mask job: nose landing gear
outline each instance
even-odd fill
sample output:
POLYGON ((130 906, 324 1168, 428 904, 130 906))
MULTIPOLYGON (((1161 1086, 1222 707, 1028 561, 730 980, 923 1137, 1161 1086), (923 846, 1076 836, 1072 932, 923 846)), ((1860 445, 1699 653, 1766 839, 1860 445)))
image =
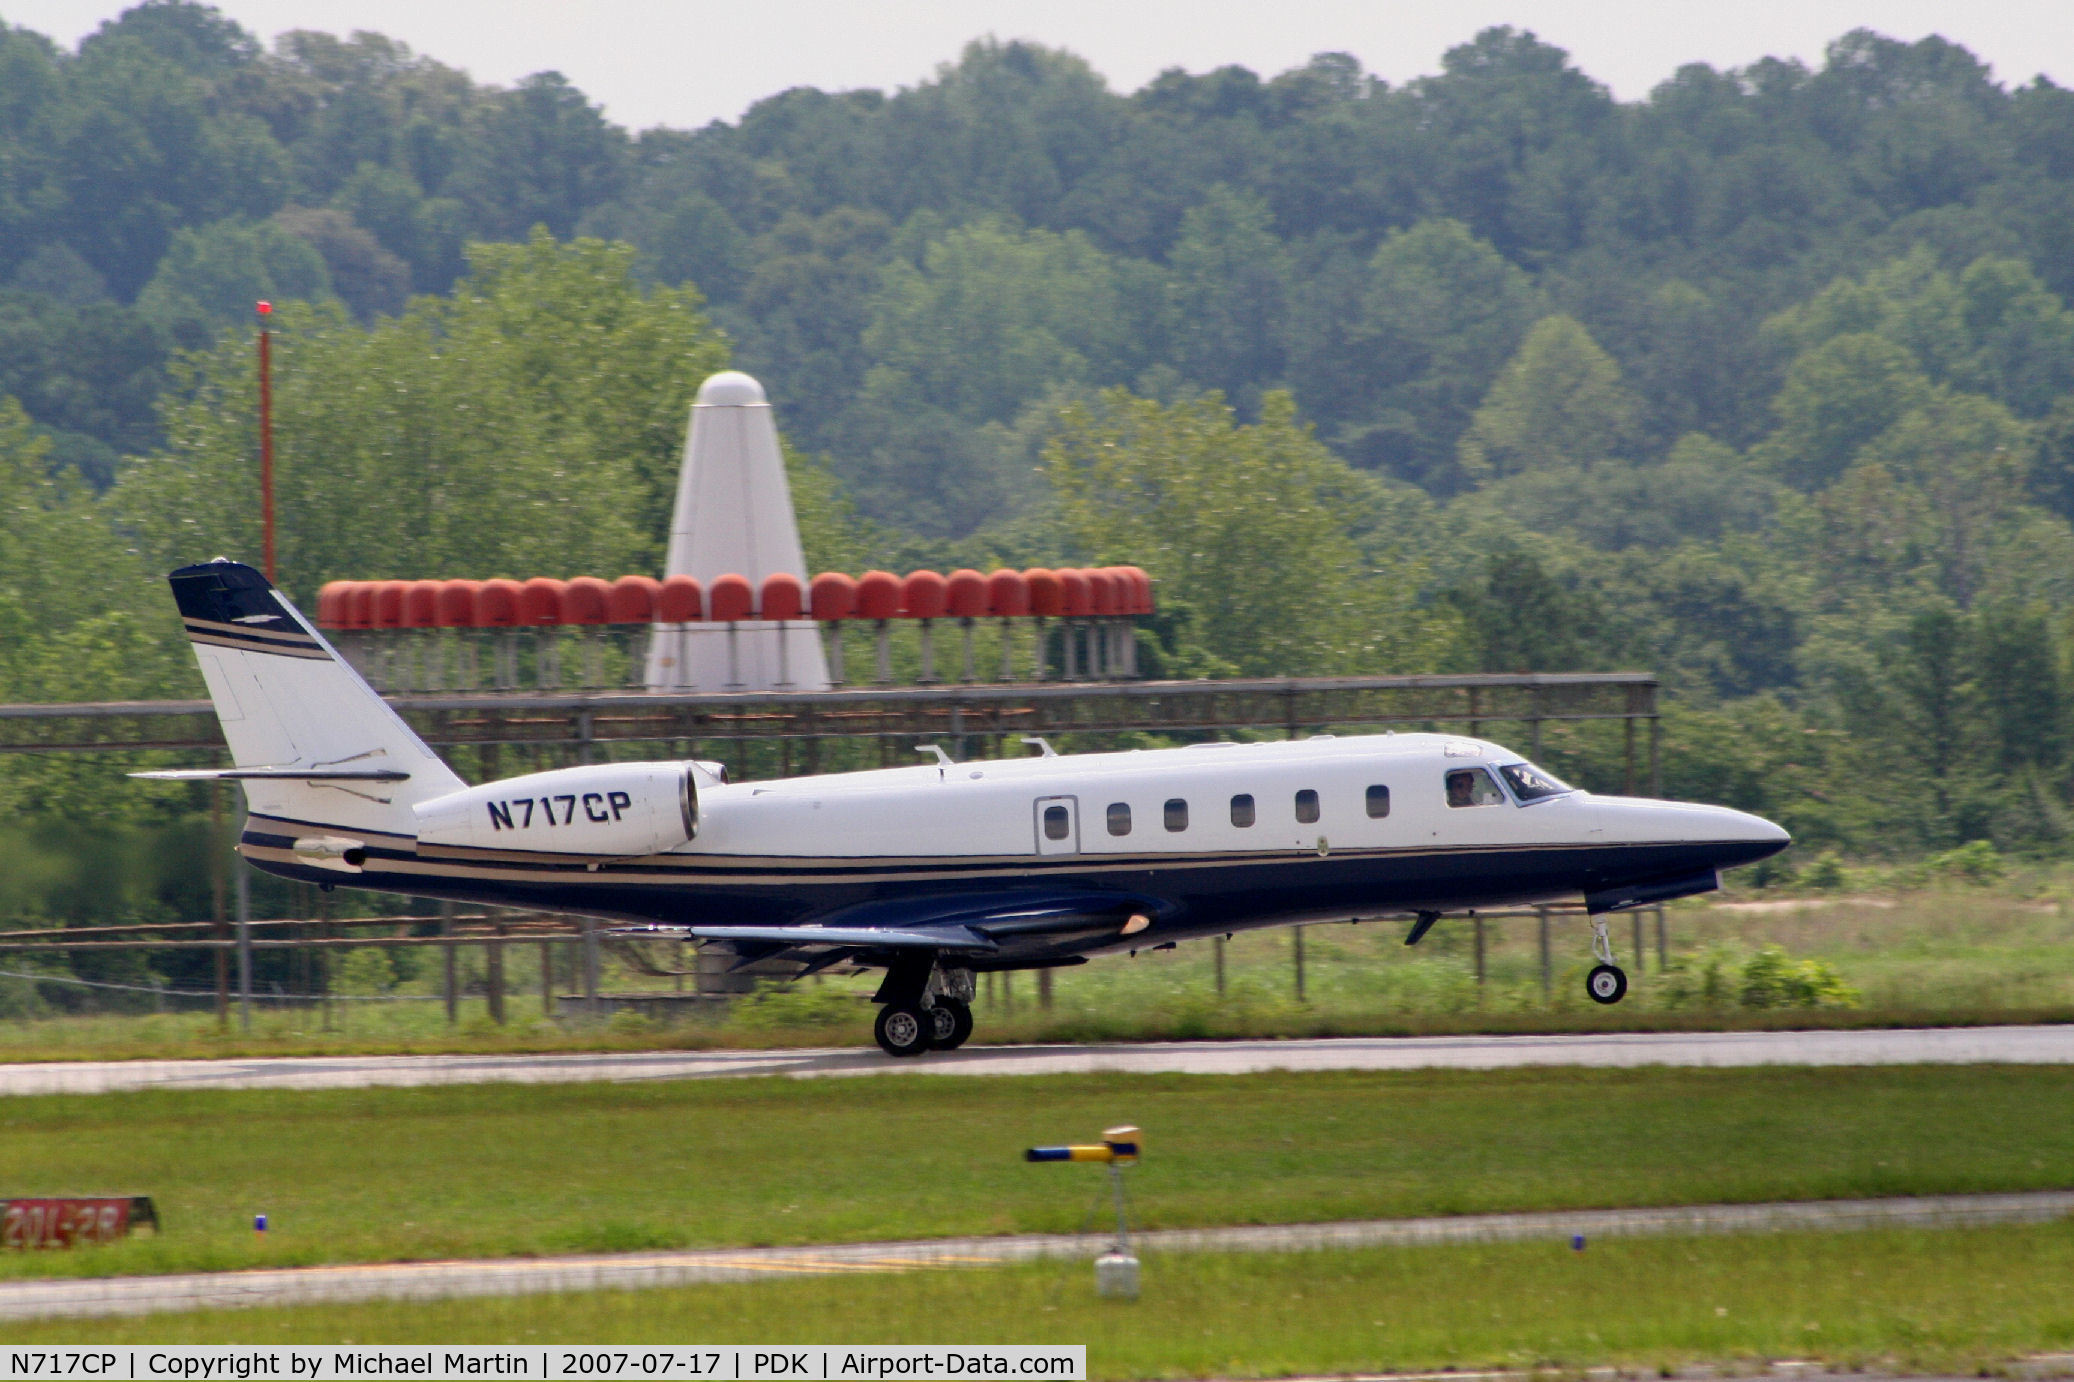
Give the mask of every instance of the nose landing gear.
POLYGON ((1628 980, 1623 970, 1615 963, 1607 922, 1603 916, 1595 916, 1590 919, 1593 930, 1593 952, 1599 962, 1588 974, 1586 980, 1587 994, 1593 1001, 1602 1005, 1611 1005, 1620 1002, 1628 990, 1628 980))

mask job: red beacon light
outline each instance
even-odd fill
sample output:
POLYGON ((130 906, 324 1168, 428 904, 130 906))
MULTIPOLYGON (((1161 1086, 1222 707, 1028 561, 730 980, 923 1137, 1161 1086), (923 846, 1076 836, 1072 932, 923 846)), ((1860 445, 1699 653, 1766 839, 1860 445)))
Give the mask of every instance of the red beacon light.
POLYGON ((1040 617, 1060 616, 1066 612, 1064 589, 1060 572, 1041 567, 1030 569, 1023 573, 1028 595, 1028 614, 1040 617))
POLYGON ((611 586, 599 577, 579 576, 569 580, 563 588, 561 607, 561 622, 572 625, 600 625, 608 622, 611 586))
POLYGON ((975 570, 961 568, 952 572, 946 580, 946 612, 953 617, 968 619, 982 617, 988 612, 987 579, 975 570))
POLYGON ((551 626, 561 623, 563 618, 562 607, 566 582, 555 578, 535 577, 527 580, 519 588, 518 611, 518 623, 527 626, 551 626))
POLYGON ((764 621, 786 622, 800 619, 806 611, 806 591, 798 577, 788 572, 776 572, 766 578, 761 588, 758 606, 759 617, 764 621))
POLYGON ((865 573, 858 583, 857 615, 862 618, 883 621, 899 616, 903 592, 900 578, 890 572, 874 570, 865 573))
POLYGON ((943 617, 947 608, 947 583, 940 573, 929 570, 918 570, 909 574, 902 583, 902 614, 910 618, 929 620, 943 617))
POLYGON ((607 622, 615 624, 641 624, 654 622, 662 583, 651 577, 640 575, 625 575, 612 582, 607 601, 607 622))
POLYGON ((755 593, 746 577, 735 573, 727 573, 715 578, 709 593, 709 618, 715 622, 739 622, 753 618, 755 593))
POLYGON ((700 583, 690 575, 676 574, 667 577, 661 582, 656 605, 656 621, 667 624, 681 624, 702 621, 705 598, 700 583))
POLYGON ((809 595, 811 614, 816 621, 829 622, 851 618, 856 614, 858 606, 858 582, 845 573, 825 572, 815 576, 810 584, 809 595))

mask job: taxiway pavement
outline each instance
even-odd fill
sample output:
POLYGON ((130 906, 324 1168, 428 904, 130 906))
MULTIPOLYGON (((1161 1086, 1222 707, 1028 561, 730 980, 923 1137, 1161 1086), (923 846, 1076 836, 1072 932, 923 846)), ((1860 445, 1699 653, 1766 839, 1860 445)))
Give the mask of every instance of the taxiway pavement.
POLYGON ((1493 1069, 1536 1066, 1860 1066, 1910 1064, 2074 1064, 2074 1025, 1703 1033, 1619 1033, 981 1047, 896 1061, 871 1048, 464 1055, 354 1056, 103 1062, 55 1062, 0 1065, 0 1095, 111 1093, 144 1089, 309 1089, 492 1083, 548 1083, 772 1076, 807 1078, 913 1073, 976 1076, 1111 1072, 1229 1074, 1282 1070, 1493 1069))
MULTIPOLYGON (((602 1255, 353 1265, 88 1279, 68 1278, 0 1283, 0 1320, 127 1315, 264 1306, 495 1296, 606 1289, 640 1289, 771 1277, 889 1272, 1092 1255, 1111 1235, 998 1236, 756 1249, 663 1251, 602 1255)), ((1134 1246, 1155 1251, 1291 1251, 1376 1246, 1571 1239, 1619 1236, 1958 1226, 2051 1221, 2074 1214, 2074 1192, 2061 1191, 1859 1200, 1701 1205, 1152 1231, 1133 1235, 1134 1246)))

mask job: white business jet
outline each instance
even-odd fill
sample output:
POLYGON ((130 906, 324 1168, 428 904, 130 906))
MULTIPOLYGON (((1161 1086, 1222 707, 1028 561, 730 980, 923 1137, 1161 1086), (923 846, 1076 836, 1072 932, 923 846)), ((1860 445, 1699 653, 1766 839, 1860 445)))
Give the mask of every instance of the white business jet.
POLYGON ((1092 956, 1271 925, 1402 914, 1415 945, 1444 913, 1583 899, 1593 926, 1592 999, 1617 1003, 1628 987, 1607 940, 1605 913, 1715 889, 1718 870, 1771 856, 1790 842, 1780 827, 1734 809, 1593 795, 1570 787, 1500 746, 1474 738, 1406 733, 1072 755, 1051 752, 1009 761, 955 762, 939 749, 921 765, 737 785, 707 762, 608 763, 540 772, 471 787, 442 762, 257 570, 224 559, 175 571, 170 580, 235 766, 138 774, 141 778, 240 781, 250 808, 238 850, 257 867, 297 881, 596 916, 633 924, 613 935, 675 937, 727 948, 741 964, 805 975, 840 966, 884 969, 874 1035, 896 1057, 958 1047, 971 1034, 974 973, 1077 965, 1092 956))

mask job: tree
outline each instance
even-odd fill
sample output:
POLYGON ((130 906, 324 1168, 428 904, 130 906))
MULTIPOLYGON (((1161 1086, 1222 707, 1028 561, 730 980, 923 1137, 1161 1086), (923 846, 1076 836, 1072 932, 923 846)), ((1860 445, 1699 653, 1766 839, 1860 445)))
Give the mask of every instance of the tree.
MULTIPOLYGON (((1444 492, 1459 488, 1454 450, 1477 405, 1544 306, 1529 278, 1457 221, 1427 221, 1389 237, 1372 257, 1358 323, 1339 362, 1308 356, 1327 398, 1346 400, 1333 437, 1338 447, 1356 462, 1444 492)), ((1309 376, 1299 376, 1298 389, 1309 397, 1309 376)))
POLYGON ((1932 385, 1906 349, 1868 331, 1839 335, 1802 353, 1792 365, 1773 405, 1780 426, 1753 453, 1753 457, 1787 482, 1808 491, 1824 488, 1842 474, 1860 450, 1929 398, 1932 385))
POLYGON ((1249 399, 1282 375, 1288 266, 1265 203, 1218 185, 1183 218, 1181 235, 1169 257, 1170 282, 1168 302, 1172 317, 1168 332, 1176 365, 1187 380, 1235 399, 1249 399))
POLYGON ((1486 672, 1566 671, 1590 668, 1604 659, 1604 615, 1591 595, 1574 591, 1548 573, 1538 558, 1524 552, 1492 553, 1477 583, 1454 587, 1446 594, 1447 603, 1462 616, 1464 648, 1474 670, 1486 672))
POLYGON ((1458 448, 1462 471, 1480 481, 1530 471, 1581 467, 1623 455, 1635 439, 1637 412, 1635 401, 1621 383, 1619 369, 1575 319, 1559 314, 1536 323, 1477 411, 1458 448))
POLYGON ((901 406, 932 405, 973 423, 1008 420, 1053 382, 1112 382, 1118 375, 1125 336, 1121 285, 1110 261, 1078 232, 1019 231, 1002 222, 989 220, 952 230, 926 248, 919 268, 897 260, 887 266, 863 342, 874 365, 867 387, 874 401, 901 406))
MULTIPOLYGON (((689 290, 643 289, 632 276, 633 248, 588 241, 559 246, 542 232, 524 246, 474 246, 471 273, 452 300, 417 298, 402 315, 358 328, 334 308, 301 305, 278 314, 275 383, 281 568, 285 583, 300 600, 333 577, 595 573, 609 576, 659 566, 690 403, 703 377, 726 364, 726 342, 707 325, 689 290)), ((139 463, 114 491, 119 511, 154 561, 167 566, 204 554, 256 552, 259 538, 252 497, 253 403, 250 343, 235 338, 194 363, 183 403, 169 415, 167 451, 139 463)))
POLYGON ((1343 523, 1339 493, 1362 484, 1296 421, 1293 401, 1284 393, 1266 396, 1258 424, 1244 426, 1215 395, 1164 405, 1117 390, 1104 393, 1096 406, 1071 406, 1045 454, 1063 532, 1084 561, 1138 563, 1158 581, 1163 602, 1185 603, 1193 617, 1191 633, 1212 660, 1248 675, 1291 675, 1405 670, 1435 665, 1452 635, 1452 622, 1419 609, 1415 597, 1424 575, 1414 556, 1372 544, 1368 559, 1343 523))
POLYGON ((318 248, 275 222, 226 221, 177 233, 156 274, 138 297, 138 312, 177 343, 189 349, 207 348, 222 328, 250 323, 256 300, 323 300, 332 296, 330 278, 318 248))

